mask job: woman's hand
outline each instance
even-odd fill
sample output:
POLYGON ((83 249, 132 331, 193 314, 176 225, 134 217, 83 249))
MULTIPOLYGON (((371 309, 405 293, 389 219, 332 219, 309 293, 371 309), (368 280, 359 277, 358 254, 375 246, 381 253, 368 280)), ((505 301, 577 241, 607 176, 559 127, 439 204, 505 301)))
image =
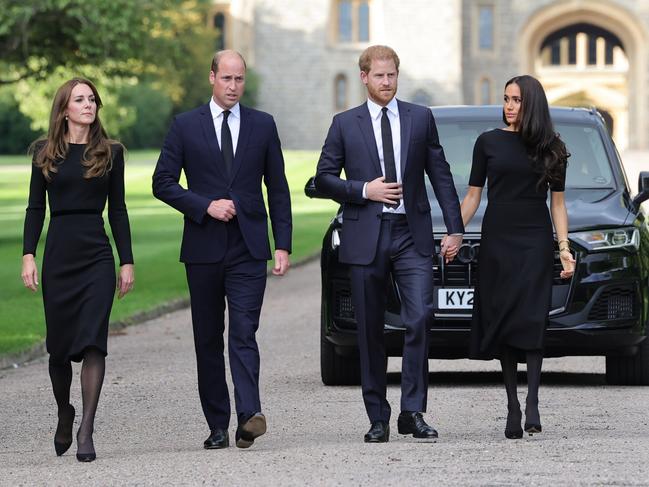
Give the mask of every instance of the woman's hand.
POLYGON ((35 292, 37 289, 39 283, 38 280, 38 271, 33 254, 27 254, 23 256, 23 259, 21 276, 25 287, 35 292))
POLYGON ((563 269, 560 274, 561 279, 568 279, 572 277, 574 273, 575 267, 575 260, 572 254, 569 250, 564 250, 559 253, 561 262, 563 269))
POLYGON ((134 264, 125 264, 120 267, 119 275, 117 282, 118 295, 118 299, 120 299, 133 289, 134 281, 134 264))

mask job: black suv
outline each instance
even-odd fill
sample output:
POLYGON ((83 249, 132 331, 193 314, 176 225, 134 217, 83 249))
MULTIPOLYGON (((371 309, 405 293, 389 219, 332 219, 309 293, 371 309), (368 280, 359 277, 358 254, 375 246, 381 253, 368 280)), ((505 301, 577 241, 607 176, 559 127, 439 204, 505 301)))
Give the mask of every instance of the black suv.
MULTIPOLYGON (((602 117, 596 110, 552 107, 551 113, 555 126, 571 153, 566 180, 566 201, 569 218, 569 237, 578 263, 572 280, 560 280, 561 263, 555 252, 554 282, 545 353, 547 357, 573 355, 606 355, 606 381, 611 384, 649 384, 649 255, 649 216, 640 204, 649 197, 649 172, 640 173, 638 193, 633 199, 619 156, 602 117)), ((342 213, 342 205, 324 235, 321 257, 322 298, 321 303, 321 378, 326 385, 355 384, 360 382, 355 316, 351 296, 347 266, 338 261, 342 213)), ((463 358, 467 356, 473 293, 476 278, 482 218, 486 205, 486 190, 480 208, 466 230, 462 247, 454 260, 446 265, 438 254, 434 263, 435 295, 435 315, 430 324, 430 358, 463 358)), ((481 133, 502 126, 501 106, 432 107, 439 134, 461 200, 466 192, 471 166, 474 142, 481 133)), ((385 340, 388 356, 401 356, 404 330, 400 318, 399 290, 393 281, 386 287, 385 340)), ((445 231, 440 209, 429 186, 436 250, 439 255, 440 240, 445 231)), ((309 197, 320 197, 311 178, 304 189, 309 197)))

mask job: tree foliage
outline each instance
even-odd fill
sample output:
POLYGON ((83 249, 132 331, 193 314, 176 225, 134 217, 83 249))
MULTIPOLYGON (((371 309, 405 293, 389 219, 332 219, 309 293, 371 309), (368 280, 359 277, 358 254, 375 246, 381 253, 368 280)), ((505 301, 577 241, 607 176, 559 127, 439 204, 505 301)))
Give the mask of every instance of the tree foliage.
MULTIPOLYGON (((213 8, 212 0, 0 0, 0 85, 11 92, 20 111, 31 120, 31 129, 40 133, 46 132, 51 104, 56 89, 66 80, 74 76, 86 77, 97 85, 104 103, 102 120, 111 136, 124 138, 136 146, 155 144, 159 140, 161 130, 167 127, 171 114, 189 109, 207 101, 211 91, 208 80, 210 65, 218 34, 209 18, 213 8)), ((257 80, 253 72, 249 71, 244 102, 254 106, 257 80)))

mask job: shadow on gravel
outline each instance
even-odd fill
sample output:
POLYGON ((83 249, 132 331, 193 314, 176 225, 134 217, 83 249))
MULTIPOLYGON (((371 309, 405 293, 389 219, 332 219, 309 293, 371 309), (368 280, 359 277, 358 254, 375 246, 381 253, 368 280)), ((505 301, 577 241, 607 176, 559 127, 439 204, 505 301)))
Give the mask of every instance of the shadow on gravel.
MULTIPOLYGON (((438 385, 457 386, 472 386, 476 384, 481 384, 502 385, 502 376, 500 372, 434 372, 429 374, 429 384, 432 386, 438 385)), ((543 372, 542 377, 542 385, 575 386, 583 386, 606 385, 605 375, 593 373, 543 372)), ((388 372, 388 384, 400 384, 401 378, 401 373, 397 372, 388 372)), ((519 383, 526 383, 526 376, 525 372, 519 372, 518 377, 519 383)))

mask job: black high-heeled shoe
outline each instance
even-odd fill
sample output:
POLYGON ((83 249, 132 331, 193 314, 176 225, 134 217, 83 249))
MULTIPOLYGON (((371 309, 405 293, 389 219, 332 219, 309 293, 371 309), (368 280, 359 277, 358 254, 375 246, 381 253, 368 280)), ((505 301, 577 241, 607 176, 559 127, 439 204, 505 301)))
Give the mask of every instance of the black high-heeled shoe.
POLYGON ((505 437, 508 439, 520 439, 523 435, 523 431, 521 425, 522 414, 519 407, 515 408, 508 408, 508 412, 506 425, 505 432, 505 437))
POLYGON ((531 436, 535 433, 541 433, 542 431, 542 425, 540 424, 526 423, 524 428, 525 432, 527 432, 529 436, 531 436))
MULTIPOLYGON (((96 453, 94 449, 94 443, 92 446, 92 451, 85 452, 81 453, 79 451, 79 431, 77 431, 77 450, 76 457, 79 462, 93 462, 96 458, 96 453)), ((90 441, 92 442, 92 438, 90 441)))
POLYGON ((70 447, 72 443, 72 432, 75 415, 75 409, 70 403, 68 407, 58 412, 58 422, 54 440, 54 447, 57 456, 62 456, 70 447), (59 438, 64 437, 65 441, 57 441, 57 437, 59 438))
POLYGON ((535 433, 542 433, 542 427, 540 421, 540 415, 538 409, 538 405, 533 405, 527 404, 525 412, 526 416, 526 419, 524 427, 525 432, 531 436, 535 433))

